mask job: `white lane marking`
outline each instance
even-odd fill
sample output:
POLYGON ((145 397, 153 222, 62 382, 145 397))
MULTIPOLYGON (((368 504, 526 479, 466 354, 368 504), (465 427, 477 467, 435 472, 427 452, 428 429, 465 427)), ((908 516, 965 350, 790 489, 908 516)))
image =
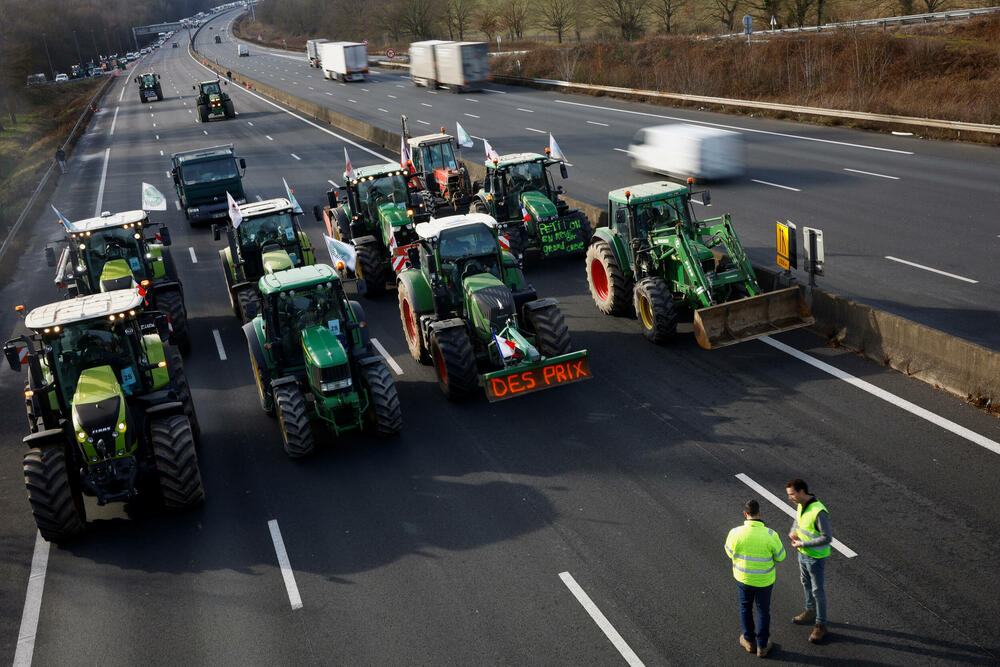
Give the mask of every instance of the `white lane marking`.
POLYGON ((192 113, 194 112, 190 109, 188 109, 188 113, 192 113))
POLYGON ((295 159, 300 161, 301 159, 300 157, 293 153, 289 154, 295 159))
POLYGON ((126 86, 123 86, 122 90, 119 97, 119 103, 121 103, 123 98, 124 93, 126 88, 126 86))
POLYGON ((751 179, 751 181, 757 183, 773 187, 779 188, 796 192, 800 192, 802 190, 792 187, 755 179, 751 179))
POLYGON ((163 156, 164 154, 163 150, 160 150, 160 155, 163 156))
POLYGON ((421 120, 418 119, 416 122, 426 125, 430 125, 430 123, 425 121, 421 120))
POLYGON ((591 599, 575 580, 569 572, 561 572, 559 577, 619 652, 628 664, 633 667, 645 665, 632 650, 591 599))
POLYGON ((112 123, 109 132, 109 136, 113 136, 114 134, 116 123, 117 118, 120 107, 116 107, 112 123))
POLYGON ((990 439, 914 404, 874 385, 853 376, 837 368, 766 336, 759 339, 767 344, 786 353, 883 400, 932 423, 954 434, 995 453, 1000 455, 1000 443, 990 439))
POLYGON ((300 609, 303 605, 281 534, 278 524, 276 520, 269 520, 268 525, 274 546, 278 562, 292 609, 300 609))
POLYGON ((254 126, 252 122, 248 121, 247 120, 247 124, 252 127, 254 126))
POLYGON ((617 148, 613 148, 612 150, 625 153, 629 153, 629 151, 625 149, 617 148))
POLYGON ((268 135, 265 135, 265 136, 268 140, 273 141, 273 138, 268 135))
POLYGON ((970 283, 977 284, 979 281, 961 276, 936 269, 923 265, 891 256, 885 256, 885 259, 928 271, 970 283))
POLYGON ((504 91, 503 91, 492 89, 484 89, 485 91, 490 92, 501 94, 508 94, 504 91))
POLYGON ((373 337, 371 340, 374 346, 396 375, 403 375, 403 370, 377 339, 373 337))
POLYGON ((208 135, 207 130, 203 130, 203 132, 206 136, 208 135))
MULTIPOLYGON (((735 477, 757 492, 776 507, 784 513, 794 519, 797 519, 797 512, 786 503, 744 473, 738 473, 735 477)), ((855 558, 858 554, 834 537, 830 545, 835 548, 847 558, 855 558)))
POLYGON ((523 112, 532 113, 534 113, 534 111, 529 109, 523 108, 517 108, 516 110, 523 112))
POLYGON ((394 95, 390 94, 387 94, 387 97, 390 98, 394 99, 398 99, 398 97, 394 95))
POLYGON ((331 96, 332 96, 332 93, 329 92, 325 92, 326 95, 331 96))
POLYGON ((181 209, 181 206, 179 200, 175 200, 175 206, 178 211, 182 210, 181 209))
POLYGON ((156 123, 152 123, 152 127, 156 128, 154 127, 156 127, 156 123))
POLYGON ((609 124, 605 123, 597 122, 588 120, 586 123, 605 127, 609 127, 609 124))
POLYGON ((435 94, 433 95, 439 94, 435 91, 426 91, 430 94, 435 94))
POLYGON ((396 84, 396 87, 400 88, 404 88, 404 86, 400 84, 396 84))
POLYGON ((538 133, 546 134, 546 131, 528 127, 525 127, 526 130, 538 133))
POLYGON ((464 113, 465 116, 474 118, 478 119, 481 117, 478 115, 468 113, 464 113))
POLYGON ((193 247, 189 247, 189 251, 192 263, 198 263, 194 248, 193 247))
POLYGON ((383 112, 387 113, 389 112, 388 110, 384 108, 378 107, 377 110, 383 112))
POLYGON ((50 545, 37 531, 25 600, 14 658, 12 663, 14 667, 30 667, 32 660, 47 567, 50 545))
POLYGON ((432 107, 432 105, 428 103, 423 103, 422 101, 421 105, 424 106, 428 107, 432 107))
POLYGON ((314 87, 310 86, 308 86, 308 89, 311 90, 315 90, 314 87))
POLYGON ((214 339, 216 344, 219 357, 223 361, 227 360, 227 356, 221 339, 220 333, 218 329, 213 329, 212 331, 214 339))
POLYGON ((485 139, 483 137, 479 137, 474 135, 470 135, 471 138, 481 141, 485 139))
POLYGON ((349 102, 353 103, 357 103, 357 101, 353 99, 348 99, 349 102))
POLYGON ((155 139, 158 140, 159 140, 159 135, 155 135, 155 139))
POLYGON ((659 114, 607 107, 563 100, 554 100, 555 103, 565 104, 603 110, 642 116, 674 120, 686 123, 707 125, 739 131, 756 133, 814 142, 824 143, 907 155, 913 155, 913 152, 825 139, 749 128, 689 119, 659 114))
POLYGON ((844 171, 873 176, 887 179, 896 180, 900 180, 898 177, 860 170, 853 169, 849 168, 843 168, 844 171))
POLYGON ((328 179, 328 183, 329 183, 334 187, 336 188, 339 187, 336 182, 333 181, 328 179))
POLYGON ((362 91, 366 92, 370 92, 369 89, 361 88, 362 91))
POLYGON ((257 201, 263 201, 262 195, 258 194, 255 195, 257 201))
POLYGON ((110 153, 110 147, 106 148, 98 194, 95 210, 94 217, 99 217, 100 215, 103 204, 103 198, 106 181, 108 164, 110 153))
POLYGON ((479 100, 474 99, 470 98, 466 98, 465 97, 466 101, 473 103, 479 103, 479 100))

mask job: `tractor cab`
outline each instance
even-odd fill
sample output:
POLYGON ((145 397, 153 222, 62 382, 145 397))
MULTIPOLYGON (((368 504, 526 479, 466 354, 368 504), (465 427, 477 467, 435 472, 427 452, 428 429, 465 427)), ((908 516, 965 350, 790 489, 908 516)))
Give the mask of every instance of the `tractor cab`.
POLYGON ((442 127, 442 132, 414 137, 407 137, 407 145, 411 158, 414 173, 411 183, 416 191, 423 193, 423 197, 429 208, 428 215, 445 208, 451 209, 447 213, 462 213, 466 211, 472 195, 471 181, 467 169, 461 159, 456 157, 456 145, 454 137, 445 133, 442 127))
MULTIPOLYGON (((695 240, 695 217, 691 208, 691 193, 688 187, 667 181, 659 181, 614 190, 609 193, 608 218, 610 226, 623 242, 627 253, 633 260, 636 254, 656 243, 656 238, 677 235, 678 227, 690 238, 700 260, 714 262, 713 252, 695 240)), ((702 192, 703 201, 710 201, 707 192, 702 192)))

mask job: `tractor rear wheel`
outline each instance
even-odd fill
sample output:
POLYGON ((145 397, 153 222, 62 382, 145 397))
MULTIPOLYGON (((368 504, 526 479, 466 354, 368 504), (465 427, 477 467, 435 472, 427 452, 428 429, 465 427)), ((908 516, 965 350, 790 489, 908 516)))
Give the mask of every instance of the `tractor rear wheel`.
POLYGON ((558 306, 551 305, 539 309, 526 311, 526 323, 529 330, 534 332, 536 338, 535 343, 536 347, 541 354, 547 357, 557 356, 571 352, 571 342, 568 328, 558 306))
POLYGON ((599 241, 590 245, 586 254, 586 266, 588 286, 595 303, 601 312, 610 315, 628 315, 629 302, 628 298, 629 284, 623 272, 611 247, 604 241, 599 241))
POLYGON ((634 307, 645 337, 652 342, 659 344, 665 343, 672 339, 676 332, 678 315, 670 292, 665 282, 659 278, 645 278, 636 285, 634 291, 634 307))
POLYGON ((360 270, 361 277, 365 280, 366 290, 366 296, 378 296, 385 293, 386 289, 385 263, 379 255, 374 245, 363 245, 357 247, 357 266, 360 270))
POLYGON ((190 352, 190 335, 186 311, 180 290, 169 289, 156 294, 156 308, 167 315, 173 329, 170 342, 178 347, 183 354, 190 352))
POLYGON ((205 497, 191 424, 185 415, 175 415, 167 418, 153 420, 150 426, 152 446, 159 483, 160 493, 164 506, 170 509, 186 509, 194 507, 202 503, 205 497))
POLYGON ((65 453, 61 447, 48 446, 41 448, 31 448, 23 456, 23 472, 28 497, 37 527, 43 538, 52 542, 64 542, 85 532, 86 514, 81 491, 74 490, 70 480, 65 453))
POLYGON ((431 353, 437 373, 439 386, 449 400, 460 400, 475 391, 477 387, 477 366, 472 346, 465 328, 453 327, 433 332, 431 336, 431 353))
POLYGON ((242 318, 243 322, 249 322, 260 312, 260 304, 258 296, 252 288, 242 288, 237 294, 239 309, 238 315, 242 318))
POLYGON ((289 383, 274 388, 274 399, 282 433, 285 453, 291 458, 301 458, 313 452, 315 445, 306 404, 299 387, 295 384, 289 383))
POLYGON ((330 214, 334 217, 335 227, 333 231, 338 240, 348 243, 352 240, 352 234, 350 228, 350 222, 346 212, 342 207, 333 208, 330 214))
POLYGON ((419 315, 412 299, 412 295, 407 285, 400 281, 397 288, 400 317, 405 338, 412 358, 420 364, 430 364, 430 355, 420 330, 419 315))
POLYGON ((401 430, 402 420, 400 404, 396 387, 389 371, 382 363, 366 365, 360 369, 369 395, 369 408, 365 415, 365 428, 376 436, 383 437, 394 435, 401 430))
POLYGON ((209 119, 209 111, 207 105, 203 104, 198 104, 197 109, 199 120, 203 123, 207 123, 209 119))
POLYGON ((223 104, 224 117, 227 119, 235 118, 235 114, 234 105, 232 100, 226 100, 223 104))
POLYGON ((166 349, 166 355, 171 379, 179 401, 184 404, 184 413, 190 424, 195 443, 200 446, 201 440, 201 428, 195 410, 190 388, 183 365, 183 361, 180 352, 175 348, 166 349))
POLYGON ((155 90, 157 94, 157 101, 161 101, 164 99, 161 86, 157 85, 155 89, 155 90))

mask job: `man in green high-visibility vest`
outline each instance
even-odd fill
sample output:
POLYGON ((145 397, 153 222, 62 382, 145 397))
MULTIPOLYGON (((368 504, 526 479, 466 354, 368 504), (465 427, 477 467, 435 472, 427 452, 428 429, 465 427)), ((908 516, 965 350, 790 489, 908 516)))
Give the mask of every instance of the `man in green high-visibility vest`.
POLYGON ((758 657, 764 658, 773 647, 769 639, 771 593, 775 579, 775 565, 785 559, 785 550, 777 532, 766 527, 760 517, 760 508, 757 500, 751 499, 744 504, 744 524, 730 530, 724 549, 732 562, 732 573, 737 582, 741 624, 740 645, 748 652, 756 652, 758 657), (754 626, 753 608, 756 604, 759 627, 754 626))
POLYGON ((808 640, 814 643, 822 641, 827 633, 827 603, 824 584, 826 559, 830 554, 833 535, 827 508, 809 492, 807 483, 798 477, 787 481, 786 490, 789 499, 797 504, 797 515, 789 533, 792 546, 799 551, 800 576, 805 598, 805 611, 792 619, 798 625, 814 625, 808 640))

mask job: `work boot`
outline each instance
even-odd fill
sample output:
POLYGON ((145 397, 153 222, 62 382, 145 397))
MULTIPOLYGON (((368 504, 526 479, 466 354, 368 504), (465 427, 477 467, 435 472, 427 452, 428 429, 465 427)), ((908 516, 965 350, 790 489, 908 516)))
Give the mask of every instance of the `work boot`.
POLYGON ((816 614, 815 610, 809 610, 807 609, 800 614, 792 618, 793 624, 804 625, 814 624, 816 618, 816 614))
POLYGON ((758 646, 756 650, 756 654, 758 658, 765 658, 773 647, 773 643, 769 641, 765 647, 758 646))
POLYGON ((739 637, 739 642, 742 647, 749 653, 751 653, 755 650, 753 644, 746 639, 741 633, 739 637))
POLYGON ((815 624, 812 632, 808 639, 811 643, 818 643, 822 641, 827 634, 827 630, 826 625, 815 624))

